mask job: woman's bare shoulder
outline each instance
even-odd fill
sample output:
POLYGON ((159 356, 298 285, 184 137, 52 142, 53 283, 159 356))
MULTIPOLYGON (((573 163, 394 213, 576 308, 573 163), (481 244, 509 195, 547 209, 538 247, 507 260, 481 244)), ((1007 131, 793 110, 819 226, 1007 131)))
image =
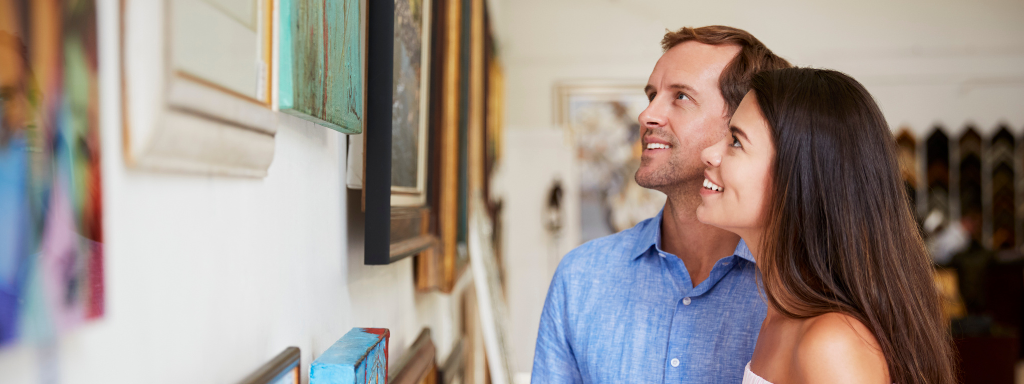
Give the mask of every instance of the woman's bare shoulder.
POLYGON ((797 382, 812 383, 828 382, 833 383, 890 383, 887 366, 884 356, 876 339, 867 326, 851 316, 839 313, 830 313, 808 319, 804 322, 796 347, 793 371, 796 375, 797 382))

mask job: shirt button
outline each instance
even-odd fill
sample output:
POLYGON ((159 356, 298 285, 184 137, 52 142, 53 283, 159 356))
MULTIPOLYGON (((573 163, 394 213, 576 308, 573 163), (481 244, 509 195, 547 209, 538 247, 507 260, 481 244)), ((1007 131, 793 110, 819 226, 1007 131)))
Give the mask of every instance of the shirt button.
POLYGON ((688 305, 687 306, 691 304, 691 298, 687 297, 685 297, 682 301, 684 305, 688 305))
POLYGON ((677 358, 673 358, 671 361, 671 365, 674 367, 678 367, 680 363, 678 359, 677 358))

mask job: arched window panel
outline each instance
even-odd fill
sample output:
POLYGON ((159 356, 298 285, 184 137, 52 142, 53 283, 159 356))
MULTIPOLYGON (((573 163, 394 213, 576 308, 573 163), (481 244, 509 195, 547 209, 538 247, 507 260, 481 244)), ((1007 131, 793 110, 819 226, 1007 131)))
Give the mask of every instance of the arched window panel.
POLYGON ((916 206, 918 183, 918 169, 920 168, 916 140, 907 128, 902 128, 895 138, 898 151, 898 157, 901 174, 910 202, 910 207, 916 218, 918 214, 916 206))
POLYGON ((950 159, 950 143, 948 137, 941 127, 936 127, 932 133, 928 136, 925 147, 926 151, 925 157, 926 161, 927 205, 928 215, 938 213, 948 220, 949 216, 950 159))
POLYGON ((1015 191, 1015 181, 1014 158, 1015 138, 1004 125, 996 133, 990 142, 988 159, 991 165, 991 188, 992 248, 996 250, 1013 249, 1017 243, 1015 191))
POLYGON ((979 214, 983 213, 982 182, 982 141, 980 136, 973 127, 969 127, 958 141, 959 171, 959 199, 961 216, 972 213, 979 214))

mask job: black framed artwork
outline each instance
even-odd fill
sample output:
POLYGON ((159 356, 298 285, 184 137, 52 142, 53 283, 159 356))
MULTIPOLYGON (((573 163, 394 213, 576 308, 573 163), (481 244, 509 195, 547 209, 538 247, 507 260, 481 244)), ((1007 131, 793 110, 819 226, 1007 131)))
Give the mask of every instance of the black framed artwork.
POLYGON ((365 243, 364 263, 370 265, 385 265, 418 253, 435 245, 436 239, 429 231, 430 208, 427 202, 427 161, 430 54, 431 0, 368 0, 367 70, 367 96, 363 193, 365 217, 365 243))

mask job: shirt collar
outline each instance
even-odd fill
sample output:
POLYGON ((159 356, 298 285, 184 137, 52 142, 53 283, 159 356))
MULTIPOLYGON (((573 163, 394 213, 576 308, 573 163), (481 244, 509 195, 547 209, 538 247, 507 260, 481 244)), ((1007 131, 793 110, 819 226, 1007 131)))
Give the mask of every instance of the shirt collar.
MULTIPOLYGON (((655 247, 655 252, 662 254, 661 227, 663 216, 663 208, 657 215, 647 222, 638 235, 637 241, 632 252, 632 259, 634 260, 645 254, 651 247, 655 247)), ((734 251, 734 256, 754 263, 755 261, 751 253, 744 240, 741 239, 734 251)))

